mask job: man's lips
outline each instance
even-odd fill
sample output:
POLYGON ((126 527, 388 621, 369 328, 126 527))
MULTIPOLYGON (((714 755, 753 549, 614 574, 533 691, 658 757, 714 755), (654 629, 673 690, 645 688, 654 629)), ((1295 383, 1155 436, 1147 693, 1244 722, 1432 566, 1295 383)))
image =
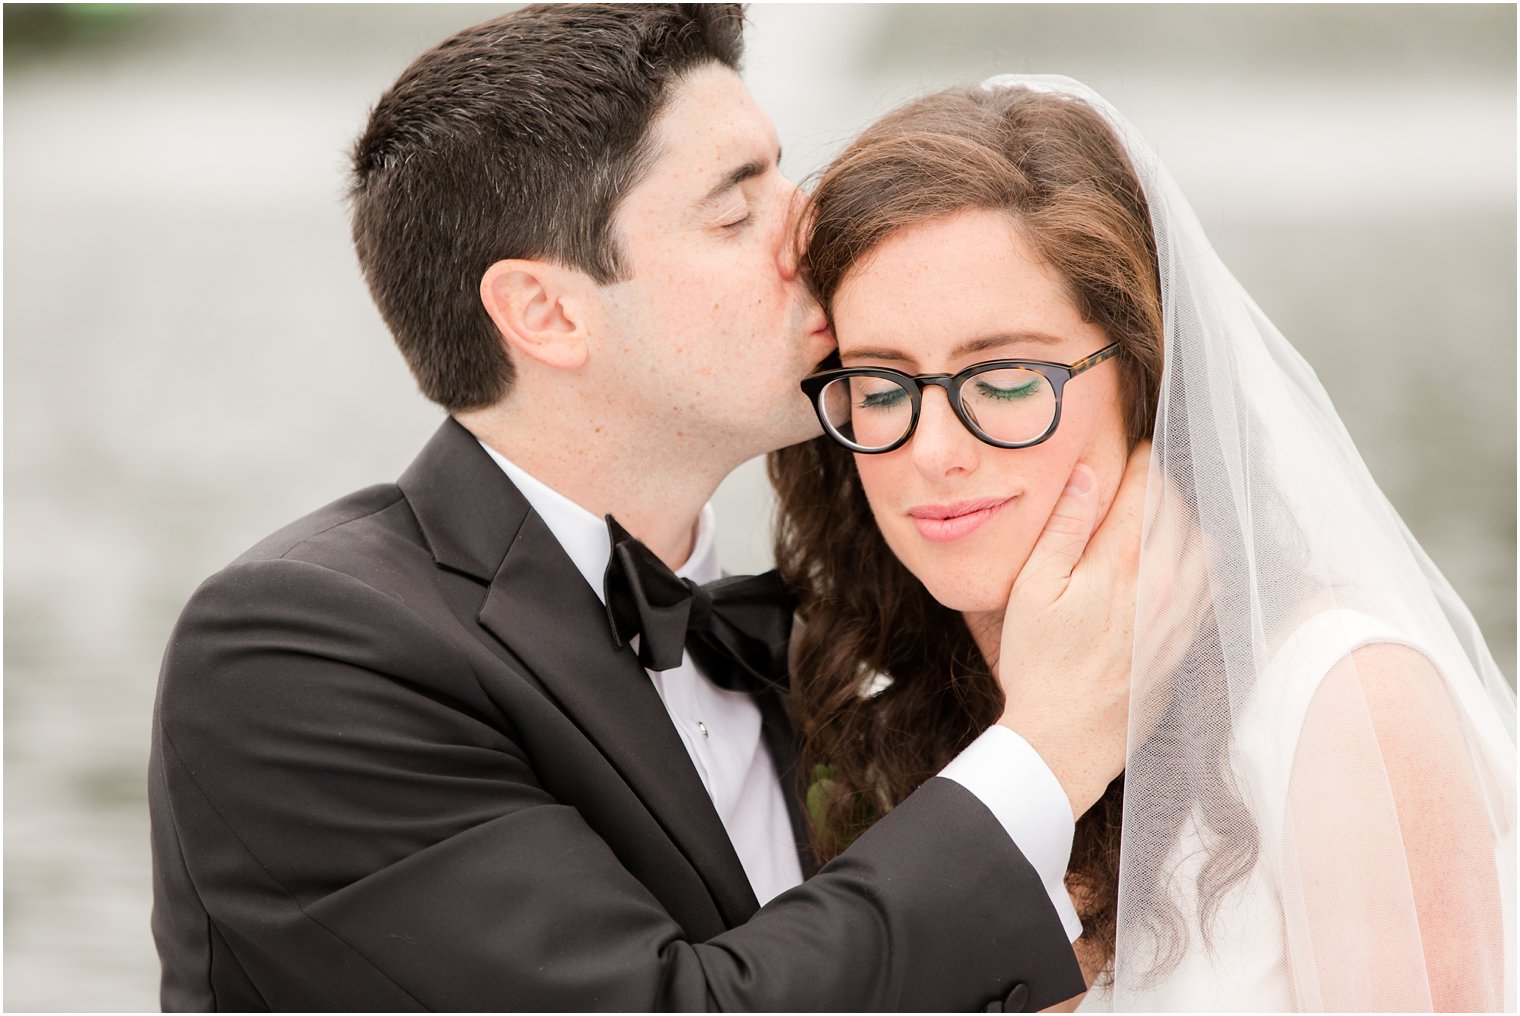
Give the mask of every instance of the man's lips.
POLYGON ((1001 508, 1012 501, 1011 498, 988 498, 938 505, 923 505, 908 509, 906 514, 913 519, 918 530, 925 539, 934 542, 951 542, 968 536, 994 517, 1001 508))
POLYGON ((822 363, 835 353, 838 345, 832 328, 825 318, 816 328, 807 333, 807 341, 812 344, 808 357, 814 364, 813 371, 819 369, 822 363))

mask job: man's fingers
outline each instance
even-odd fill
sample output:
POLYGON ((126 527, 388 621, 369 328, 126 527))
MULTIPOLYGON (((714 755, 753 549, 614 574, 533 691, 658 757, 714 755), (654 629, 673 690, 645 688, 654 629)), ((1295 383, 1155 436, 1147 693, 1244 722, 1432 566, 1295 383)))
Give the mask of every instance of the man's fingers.
POLYGON ((1143 440, 1132 450, 1117 492, 1104 520, 1092 537, 1089 559, 1103 562, 1122 570, 1133 570, 1137 565, 1148 478, 1151 443, 1143 440))
POLYGON ((1082 556, 1095 522, 1097 505, 1096 478, 1092 468, 1079 463, 1074 469, 1020 575, 1020 583, 1032 580, 1065 582, 1082 556))

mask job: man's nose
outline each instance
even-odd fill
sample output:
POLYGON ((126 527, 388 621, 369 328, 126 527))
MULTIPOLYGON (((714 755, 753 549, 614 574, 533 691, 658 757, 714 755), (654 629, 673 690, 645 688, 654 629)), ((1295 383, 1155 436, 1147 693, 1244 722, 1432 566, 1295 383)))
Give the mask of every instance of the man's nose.
POLYGON ((918 423, 909 445, 916 467, 927 477, 934 479, 974 471, 979 461, 981 442, 964 426, 951 407, 948 394, 936 386, 925 386, 918 423))
POLYGON ((785 280, 792 281, 798 279, 802 248, 805 238, 805 217, 807 205, 806 196, 794 183, 784 179, 783 199, 786 203, 786 213, 783 217, 781 233, 777 246, 777 262, 780 273, 785 280))

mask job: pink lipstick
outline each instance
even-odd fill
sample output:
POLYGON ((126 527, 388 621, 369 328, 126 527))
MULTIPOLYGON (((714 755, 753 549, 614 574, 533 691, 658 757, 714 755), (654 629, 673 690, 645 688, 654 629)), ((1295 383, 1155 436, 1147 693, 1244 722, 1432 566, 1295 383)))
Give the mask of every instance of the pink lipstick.
POLYGON ((971 500, 942 505, 925 505, 908 509, 907 514, 914 519, 917 529, 926 540, 939 543, 956 541, 970 535, 991 519, 1005 505, 1013 498, 971 500))

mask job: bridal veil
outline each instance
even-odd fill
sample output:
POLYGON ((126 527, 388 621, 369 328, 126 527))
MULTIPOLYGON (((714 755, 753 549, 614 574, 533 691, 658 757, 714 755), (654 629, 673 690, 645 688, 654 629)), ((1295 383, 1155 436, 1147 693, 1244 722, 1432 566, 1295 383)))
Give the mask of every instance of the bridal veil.
POLYGON ((1106 988, 1115 1009, 1242 1008, 1352 1009, 1515 1008, 1515 699, 1467 608, 1416 542, 1374 482, 1315 375, 1224 266, 1171 177, 1132 126, 1096 93, 1065 77, 1001 76, 983 84, 1061 93, 1097 108, 1123 143, 1148 199, 1155 234, 1165 327, 1165 365, 1156 420, 1142 549, 1121 851, 1116 962, 1106 988), (1223 985, 1217 998, 1199 987, 1223 985))

